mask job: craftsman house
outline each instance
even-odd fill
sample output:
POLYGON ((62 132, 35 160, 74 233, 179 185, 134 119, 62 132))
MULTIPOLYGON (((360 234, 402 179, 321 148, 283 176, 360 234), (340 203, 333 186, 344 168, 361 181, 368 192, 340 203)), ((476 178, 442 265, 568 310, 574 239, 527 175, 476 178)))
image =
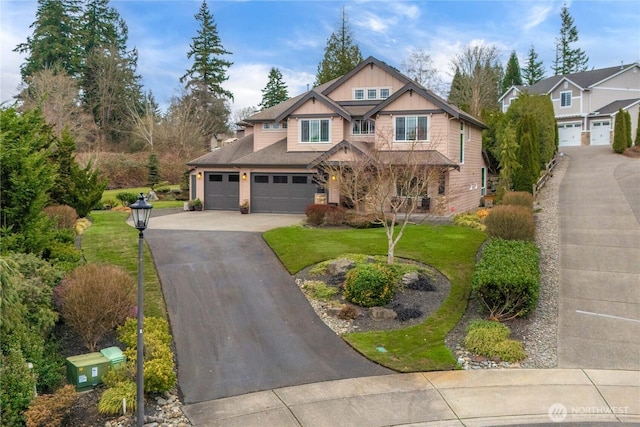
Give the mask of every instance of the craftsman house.
POLYGON ((559 146, 610 145, 613 140, 613 127, 616 115, 620 109, 630 112, 632 123, 632 135, 635 135, 640 105, 640 64, 636 63, 566 75, 560 75, 547 78, 531 86, 512 86, 499 100, 503 113, 507 110, 510 104, 520 93, 541 94, 549 95, 552 100, 558 126, 559 146))
POLYGON ((432 201, 431 205, 420 204, 423 209, 433 209, 436 201, 440 215, 478 208, 486 187, 486 168, 482 153, 481 131, 486 127, 483 123, 453 106, 433 93, 379 60, 369 57, 347 74, 245 119, 245 135, 190 162, 190 197, 201 199, 205 209, 236 210, 246 200, 252 213, 302 213, 308 205, 315 203, 339 204, 341 200, 339 184, 331 179, 317 179, 324 174, 321 166, 329 162, 343 162, 355 155, 371 155, 374 150, 401 151, 411 150, 426 165, 437 168, 439 176, 430 184, 425 197, 432 201), (382 149, 378 142, 384 139, 387 143, 382 149))

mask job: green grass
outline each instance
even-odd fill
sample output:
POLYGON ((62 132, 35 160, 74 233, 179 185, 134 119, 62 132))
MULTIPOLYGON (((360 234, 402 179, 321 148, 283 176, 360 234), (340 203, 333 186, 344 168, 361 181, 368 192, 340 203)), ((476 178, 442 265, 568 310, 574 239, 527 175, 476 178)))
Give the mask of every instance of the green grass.
MULTIPOLYGON (((149 191, 151 187, 138 187, 136 188, 117 189, 105 190, 103 193, 102 199, 101 199, 103 203, 110 200, 117 200, 117 194, 123 192, 127 192, 137 194, 142 193, 146 195, 149 191)), ((183 207, 184 201, 168 200, 159 200, 157 201, 151 202, 154 208, 168 208, 183 207)), ((179 185, 170 185, 169 188, 174 189, 179 188, 179 185)))
MULTIPOLYGON (((83 253, 88 262, 111 264, 117 265, 125 269, 137 283, 138 261, 138 231, 126 223, 129 213, 113 211, 92 211, 91 216, 94 224, 86 230, 82 237, 82 247, 83 253)), ((144 254, 144 315, 161 317, 166 319, 167 315, 163 296, 157 273, 149 250, 145 241, 144 254)))
MULTIPOLYGON (((440 308, 421 324, 401 330, 352 333, 344 336, 345 340, 360 352, 372 360, 397 371, 407 372, 454 369, 457 361, 444 343, 445 336, 459 321, 465 312, 469 298, 477 250, 485 238, 485 233, 474 229, 445 225, 408 226, 396 249, 395 256, 411 259, 431 265, 447 276, 451 283, 451 292, 440 308), (379 347, 386 349, 385 353, 378 351, 379 347)), ((387 251, 387 240, 383 229, 348 230, 340 229, 310 229, 297 226, 277 229, 264 233, 264 238, 292 275, 310 265, 348 253, 361 253, 371 255, 384 255, 387 251)))

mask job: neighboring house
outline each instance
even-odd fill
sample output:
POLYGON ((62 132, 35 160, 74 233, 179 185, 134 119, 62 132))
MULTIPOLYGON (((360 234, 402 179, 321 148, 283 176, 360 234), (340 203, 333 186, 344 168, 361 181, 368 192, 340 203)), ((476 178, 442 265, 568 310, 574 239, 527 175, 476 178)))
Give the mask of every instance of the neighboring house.
POLYGON ((640 63, 632 64, 550 77, 530 86, 512 86, 499 100, 502 111, 506 112, 510 104, 520 94, 526 92, 532 94, 545 94, 551 96, 558 126, 559 146, 597 145, 610 145, 613 140, 613 126, 616 114, 620 108, 630 113, 632 121, 632 136, 636 132, 640 99, 640 63))
POLYGON ((378 138, 387 138, 392 150, 421 152, 416 158, 424 159, 426 164, 443 171, 435 182, 430 183, 427 196, 432 199, 431 208, 437 204, 440 214, 465 211, 478 207, 486 186, 486 167, 482 154, 482 131, 486 126, 379 60, 370 56, 349 73, 243 120, 244 137, 189 162, 190 171, 190 197, 202 199, 205 209, 236 210, 242 202, 249 201, 251 212, 303 213, 308 205, 319 202, 339 204, 341 200, 338 182, 329 179, 322 185, 316 178, 323 174, 322 165, 328 162, 346 162, 349 154, 367 155, 372 153, 378 138))

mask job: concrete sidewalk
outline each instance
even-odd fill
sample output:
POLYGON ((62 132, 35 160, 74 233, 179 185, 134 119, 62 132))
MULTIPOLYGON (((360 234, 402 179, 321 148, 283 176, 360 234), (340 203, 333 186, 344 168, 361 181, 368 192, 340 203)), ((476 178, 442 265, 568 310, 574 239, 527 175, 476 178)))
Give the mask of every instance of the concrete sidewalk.
POLYGON ((459 371, 401 374, 332 381, 277 389, 184 406, 183 410, 194 425, 199 427, 222 426, 254 427, 275 426, 281 427, 294 426, 332 427, 341 426, 469 426, 574 423, 640 423, 640 371, 626 371, 566 369, 518 370, 493 370, 459 371))

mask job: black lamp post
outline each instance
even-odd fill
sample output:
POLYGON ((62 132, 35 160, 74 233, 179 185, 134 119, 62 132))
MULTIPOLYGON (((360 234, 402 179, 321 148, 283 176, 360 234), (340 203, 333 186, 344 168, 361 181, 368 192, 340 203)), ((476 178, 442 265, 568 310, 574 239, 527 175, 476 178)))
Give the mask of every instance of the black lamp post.
POLYGON ((137 201, 130 205, 134 227, 139 230, 138 249, 138 281, 137 316, 137 399, 137 426, 142 427, 144 424, 144 389, 143 366, 144 358, 143 345, 143 324, 144 320, 143 307, 144 300, 143 279, 143 232, 147 227, 152 207, 145 199, 142 192, 137 201))

